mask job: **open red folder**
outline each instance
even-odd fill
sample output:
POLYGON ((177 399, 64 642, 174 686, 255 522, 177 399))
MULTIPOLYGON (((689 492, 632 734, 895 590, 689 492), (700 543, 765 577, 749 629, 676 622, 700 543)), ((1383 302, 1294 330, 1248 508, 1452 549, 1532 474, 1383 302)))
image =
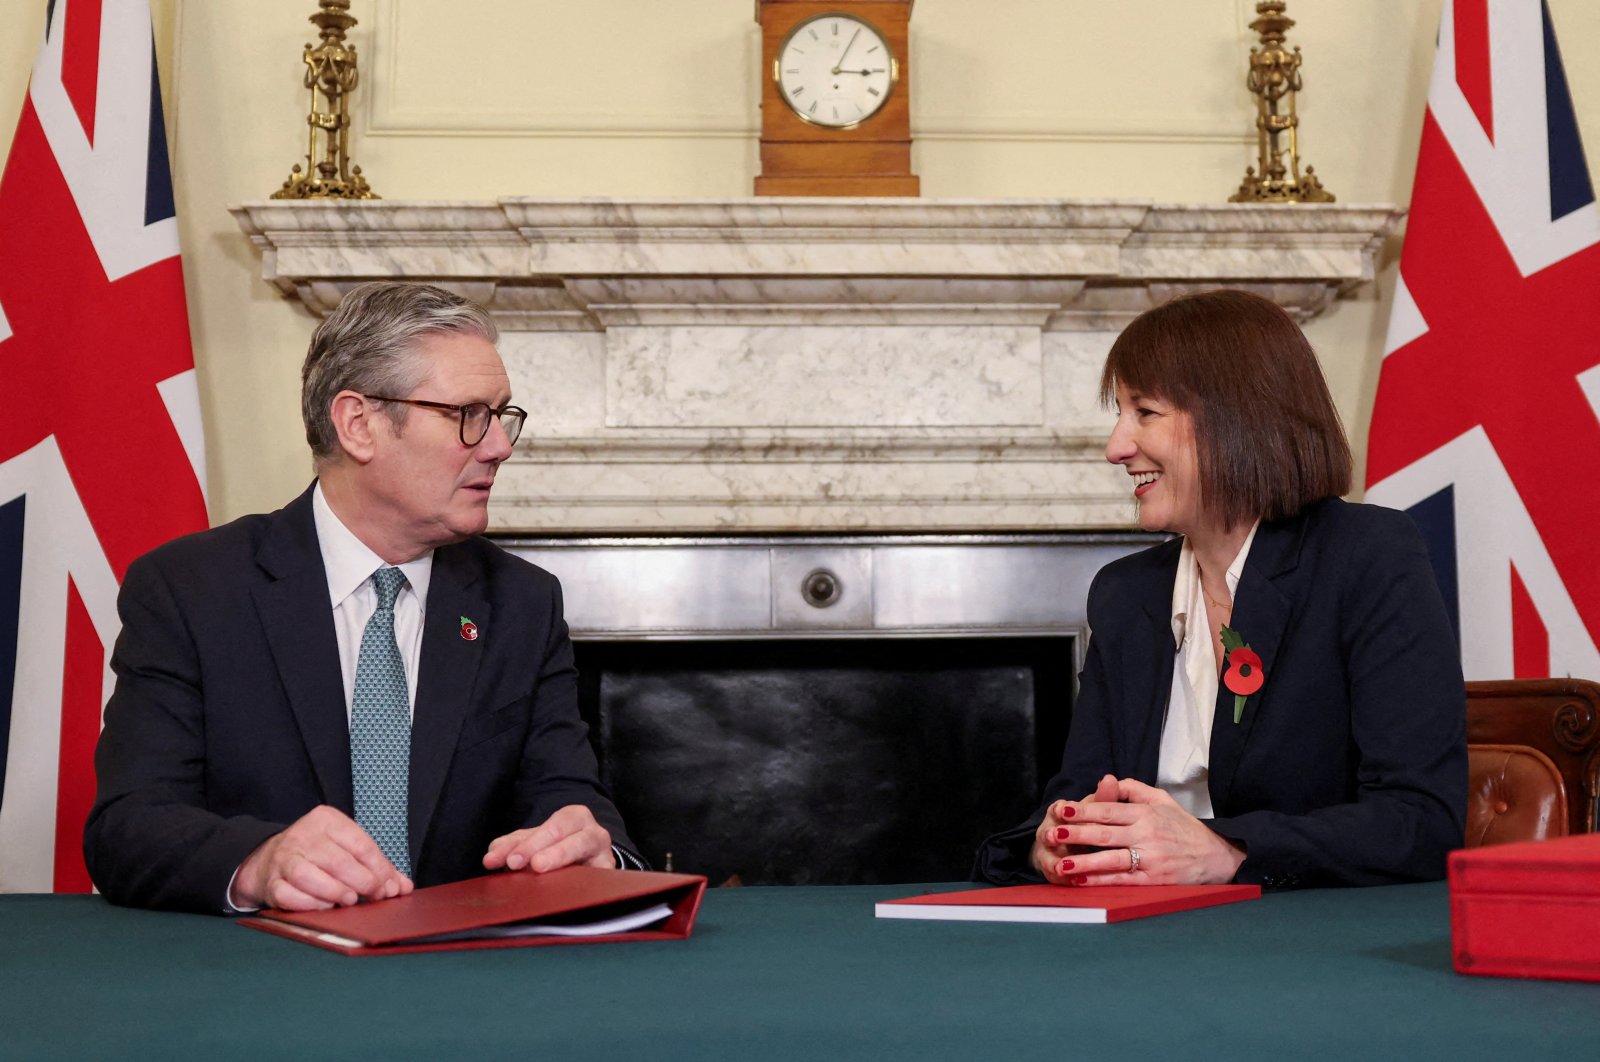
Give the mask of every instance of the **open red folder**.
POLYGON ((389 954, 474 948, 521 947, 556 944, 684 939, 690 934, 707 882, 703 876, 574 866, 547 873, 505 872, 417 890, 409 896, 323 911, 299 912, 268 910, 241 920, 239 924, 349 955, 389 954), (647 921, 646 925, 626 929, 630 922, 647 921))
POLYGON ((876 904, 876 917, 883 918, 1054 923, 1108 923, 1259 898, 1261 891, 1257 885, 1230 885, 1062 886, 1026 885, 922 895, 876 904))

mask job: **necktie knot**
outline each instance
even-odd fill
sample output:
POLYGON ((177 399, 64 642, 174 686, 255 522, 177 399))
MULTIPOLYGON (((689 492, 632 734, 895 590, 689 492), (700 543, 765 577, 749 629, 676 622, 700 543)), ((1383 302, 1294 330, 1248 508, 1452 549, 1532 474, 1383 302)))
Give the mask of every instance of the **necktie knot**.
POLYGON ((398 594, 401 588, 408 584, 405 574, 398 568, 385 566, 375 571, 371 578, 378 597, 378 610, 383 611, 392 611, 398 594))

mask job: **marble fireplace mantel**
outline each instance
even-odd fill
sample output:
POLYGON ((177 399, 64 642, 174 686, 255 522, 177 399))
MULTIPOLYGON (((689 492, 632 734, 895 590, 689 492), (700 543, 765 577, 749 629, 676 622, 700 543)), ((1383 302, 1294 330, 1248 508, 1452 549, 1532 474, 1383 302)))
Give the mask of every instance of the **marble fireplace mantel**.
POLYGON ((1126 484, 1100 457, 1109 418, 1095 400, 1100 364, 1115 334, 1133 315, 1180 292, 1219 286, 1250 287, 1309 320, 1340 295, 1372 279, 1374 254, 1402 214, 1390 206, 1173 205, 1109 200, 761 199, 697 200, 507 198, 494 201, 249 202, 232 211, 263 256, 263 277, 314 312, 326 314, 355 282, 382 277, 433 281, 482 301, 496 315, 516 399, 530 411, 529 429, 500 475, 492 508, 495 529, 535 533, 1111 529, 1126 527, 1133 513, 1126 484))

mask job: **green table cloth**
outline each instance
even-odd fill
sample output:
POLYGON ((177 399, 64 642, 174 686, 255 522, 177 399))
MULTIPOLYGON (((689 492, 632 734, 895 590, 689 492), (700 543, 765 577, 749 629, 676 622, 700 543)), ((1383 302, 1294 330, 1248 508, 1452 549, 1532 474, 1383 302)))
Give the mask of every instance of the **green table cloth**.
POLYGON ((693 938, 680 942, 586 945, 398 956, 345 957, 206 917, 117 909, 96 897, 0 896, 0 1058, 540 1058, 901 1059, 984 1058, 1160 1060, 1202 1058, 1600 1059, 1600 985, 1462 977, 1451 970, 1448 891, 1437 884, 1269 894, 1260 900, 1112 925, 1027 925, 877 920, 873 902, 952 886, 746 888, 708 891, 693 938))

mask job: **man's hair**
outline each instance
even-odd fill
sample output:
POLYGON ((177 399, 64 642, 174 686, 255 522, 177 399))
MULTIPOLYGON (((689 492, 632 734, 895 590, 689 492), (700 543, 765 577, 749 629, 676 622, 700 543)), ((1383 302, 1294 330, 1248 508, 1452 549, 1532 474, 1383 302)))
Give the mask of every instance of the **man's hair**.
POLYGON ((1351 489, 1352 459, 1347 439, 1311 346, 1290 316, 1273 301, 1242 290, 1217 290, 1179 297, 1138 316, 1115 341, 1102 371, 1101 401, 1114 405, 1116 385, 1169 402, 1190 414, 1195 432, 1202 511, 1229 528, 1261 518, 1269 521, 1293 515, 1314 501, 1341 495, 1351 489))
MULTIPOLYGON (((422 380, 428 368, 416 354, 416 340, 429 334, 460 333, 479 336, 492 344, 498 341, 498 329, 487 311, 475 303, 434 285, 383 281, 363 283, 349 290, 336 309, 315 329, 302 370, 302 413, 308 443, 318 463, 339 453, 338 435, 331 418, 331 402, 342 391, 405 398, 422 380)), ((398 429, 410 407, 391 402, 384 411, 398 429)))

